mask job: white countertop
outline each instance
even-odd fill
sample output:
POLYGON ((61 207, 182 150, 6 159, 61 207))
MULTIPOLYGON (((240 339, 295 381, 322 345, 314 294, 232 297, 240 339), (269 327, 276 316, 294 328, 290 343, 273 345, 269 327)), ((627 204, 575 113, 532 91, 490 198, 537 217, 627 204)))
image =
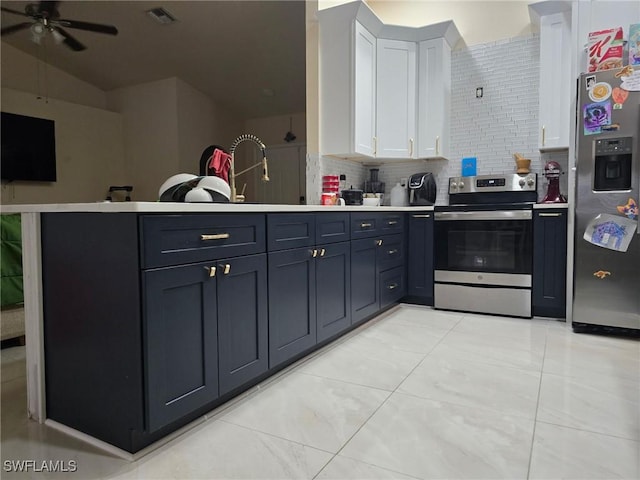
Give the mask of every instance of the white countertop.
MULTIPOLYGON (((302 212, 379 211, 383 212, 387 211, 433 211, 435 206, 402 207, 380 206, 339 206, 305 205, 248 204, 201 203, 147 202, 97 202, 91 203, 37 204, 5 205, 1 206, 1 213, 29 213, 34 212, 49 213, 72 212, 92 212, 113 213, 124 212, 147 213, 218 213, 241 212, 268 213, 291 212, 302 212)), ((568 203, 554 203, 552 204, 534 204, 533 209, 568 209, 568 203)))
POLYGON ((534 210, 539 209, 568 209, 568 203, 547 203, 543 204, 534 204, 534 210))
POLYGON ((433 206, 410 207, 370 206, 338 206, 304 205, 247 204, 203 203, 144 202, 96 202, 94 203, 38 204, 6 205, 1 206, 1 213, 30 213, 93 212, 112 213, 125 212, 148 213, 194 213, 198 212, 213 213, 246 212, 272 213, 287 212, 304 212, 377 211, 385 212, 394 211, 433 211, 433 206))

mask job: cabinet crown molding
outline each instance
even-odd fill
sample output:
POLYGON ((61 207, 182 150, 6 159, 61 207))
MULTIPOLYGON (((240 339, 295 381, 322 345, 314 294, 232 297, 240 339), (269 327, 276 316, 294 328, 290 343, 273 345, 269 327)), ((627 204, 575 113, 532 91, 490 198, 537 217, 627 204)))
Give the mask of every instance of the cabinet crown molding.
POLYGON ((541 17, 572 10, 572 2, 568 0, 550 0, 548 1, 543 1, 529 4, 528 7, 531 24, 539 28, 540 26, 540 21, 541 17))
POLYGON ((454 49, 458 42, 462 38, 453 20, 444 21, 435 24, 416 27, 385 24, 371 9, 367 4, 359 0, 318 11, 319 20, 330 19, 343 19, 356 20, 378 39, 400 40, 417 42, 439 38, 444 38, 451 49, 454 49))

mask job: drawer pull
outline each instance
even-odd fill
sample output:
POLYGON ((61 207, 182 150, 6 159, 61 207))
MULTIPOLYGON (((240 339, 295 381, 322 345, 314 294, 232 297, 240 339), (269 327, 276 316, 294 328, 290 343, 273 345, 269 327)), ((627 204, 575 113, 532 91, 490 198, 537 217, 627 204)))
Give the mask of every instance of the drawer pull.
POLYGON ((370 223, 361 223, 361 228, 367 228, 372 227, 372 224, 370 223))
POLYGON ((209 240, 214 240, 227 239, 231 236, 230 235, 229 233, 223 233, 219 234, 202 234, 200 239, 204 241, 209 240))
POLYGON ((388 223, 389 226, 396 225, 398 222, 394 220, 390 221, 388 223))
POLYGON ((377 246, 381 246, 383 244, 383 240, 381 239, 379 240, 377 240, 376 243, 377 246))
POLYGON ((215 277, 217 268, 214 266, 210 267, 205 267, 203 268, 209 272, 209 277, 215 277))
POLYGON ((231 266, 230 264, 226 264, 225 263, 224 268, 223 272, 225 276, 226 275, 230 273, 231 266))
POLYGON ((392 290, 398 287, 398 284, 396 283, 392 283, 394 284, 390 284, 388 287, 389 290, 392 290))
POLYGON ((429 214, 417 214, 412 216, 414 217, 412 218, 429 218, 432 216, 429 214))
POLYGON ((393 250, 388 250, 388 254, 391 255, 393 255, 399 252, 398 251, 397 249, 391 249, 393 250))
POLYGON ((541 217, 559 217, 563 215, 562 213, 556 213, 550 212, 552 213, 539 213, 538 215, 541 217))
POLYGON ((316 258, 318 254, 318 250, 316 249, 314 249, 310 252, 312 253, 312 257, 315 258, 316 258))
POLYGON ((325 255, 326 251, 323 247, 320 251, 320 256, 323 257, 325 255))

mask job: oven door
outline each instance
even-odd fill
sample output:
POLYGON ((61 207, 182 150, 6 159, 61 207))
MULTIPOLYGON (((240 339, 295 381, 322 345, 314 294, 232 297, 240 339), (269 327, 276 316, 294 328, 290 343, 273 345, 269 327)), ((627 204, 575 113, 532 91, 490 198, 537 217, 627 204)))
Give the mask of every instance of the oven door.
POLYGON ((533 236, 532 231, 532 210, 499 210, 497 211, 444 211, 435 213, 435 243, 436 247, 435 268, 440 281, 505 285, 524 287, 531 286, 533 236))

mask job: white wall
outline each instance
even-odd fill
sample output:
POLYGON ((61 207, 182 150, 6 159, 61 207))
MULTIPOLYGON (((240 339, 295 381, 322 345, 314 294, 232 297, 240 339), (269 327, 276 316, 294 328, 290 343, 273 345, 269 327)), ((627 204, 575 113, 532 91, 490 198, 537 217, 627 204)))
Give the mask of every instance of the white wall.
POLYGON ((179 156, 177 118, 177 99, 176 78, 163 80, 115 90, 108 93, 108 104, 111 109, 121 113, 124 120, 124 137, 127 183, 134 186, 132 199, 146 201, 157 200, 159 187, 168 177, 179 172, 179 156))
POLYGON ((1 185, 1 204, 88 202, 105 200, 109 185, 122 185, 127 179, 124 169, 123 123, 121 114, 50 98, 46 101, 38 98, 33 94, 2 87, 2 111, 49 119, 55 122, 57 181, 52 183, 32 182, 13 182, 1 185))
POLYGON ((0 62, 1 67, 0 76, 2 87, 31 93, 44 97, 104 109, 106 108, 106 95, 104 91, 90 84, 80 80, 55 67, 47 64, 35 57, 28 55, 4 42, 0 42, 0 62))
POLYGON ((178 167, 174 173, 190 173, 199 174, 199 161, 204 150, 211 145, 221 145, 228 149, 233 141, 241 132, 241 122, 228 112, 218 107, 204 94, 180 79, 176 79, 177 99, 178 159, 178 167))

